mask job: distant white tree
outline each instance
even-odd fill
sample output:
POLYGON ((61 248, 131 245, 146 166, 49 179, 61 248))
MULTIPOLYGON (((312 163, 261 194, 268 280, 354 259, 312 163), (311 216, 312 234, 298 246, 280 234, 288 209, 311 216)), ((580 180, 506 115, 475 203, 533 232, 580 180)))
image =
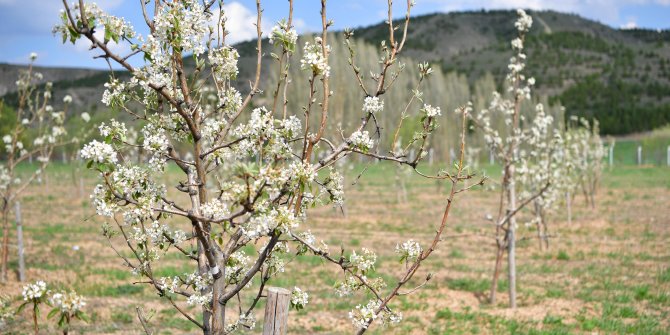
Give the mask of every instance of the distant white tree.
POLYGON ((31 63, 26 70, 22 70, 16 83, 18 90, 18 105, 13 108, 3 106, 0 101, 0 112, 3 119, 13 122, 0 136, 4 147, 4 161, 0 163, 0 206, 3 228, 2 253, 2 268, 0 272, 0 281, 5 282, 8 275, 9 237, 10 233, 9 218, 13 203, 17 200, 20 195, 34 180, 38 179, 49 164, 54 148, 67 143, 64 123, 66 111, 73 99, 68 95, 63 98, 63 110, 55 112, 52 102, 52 85, 49 81, 42 90, 37 90, 37 83, 43 79, 42 74, 34 71, 33 63, 38 56, 33 52, 30 56, 31 63), (34 155, 37 159, 38 165, 36 169, 24 169, 19 172, 19 165, 26 162, 34 155))
POLYGON ((519 36, 510 42, 515 54, 510 60, 508 67, 509 71, 507 76, 508 96, 495 92, 487 108, 474 113, 468 113, 475 126, 483 133, 485 141, 495 154, 502 167, 499 209, 495 220, 497 249, 495 265, 490 294, 490 302, 495 304, 498 281, 505 251, 508 257, 509 299, 510 307, 516 308, 516 245, 517 215, 529 204, 535 202, 542 206, 553 201, 550 195, 561 177, 556 152, 562 150, 563 142, 560 132, 554 125, 554 118, 546 113, 543 104, 537 104, 531 113, 526 114, 522 112, 523 101, 531 101, 531 90, 535 83, 535 78, 527 78, 524 73, 527 57, 524 51, 525 38, 532 24, 532 18, 522 10, 517 10, 518 18, 515 24, 519 36), (493 117, 503 120, 505 127, 500 130, 493 124, 493 117))

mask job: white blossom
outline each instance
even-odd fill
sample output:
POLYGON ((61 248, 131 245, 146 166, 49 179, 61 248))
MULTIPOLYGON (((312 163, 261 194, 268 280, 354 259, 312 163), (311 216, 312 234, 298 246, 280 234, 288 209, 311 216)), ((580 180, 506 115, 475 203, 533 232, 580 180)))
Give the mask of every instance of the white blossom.
POLYGON ((238 52, 235 49, 228 46, 223 46, 223 47, 210 50, 208 57, 216 80, 219 81, 234 80, 238 73, 238 69, 237 64, 239 56, 238 52))
POLYGON ((304 309, 308 303, 309 297, 308 293, 302 290, 298 287, 294 287, 294 288, 291 293, 291 298, 290 302, 291 306, 297 309, 297 310, 304 309))
POLYGON ((358 255, 354 250, 349 258, 349 262, 358 272, 362 273, 366 273, 370 270, 374 269, 375 263, 377 259, 377 255, 372 251, 366 248, 362 248, 362 252, 358 255))
POLYGON ((45 282, 40 280, 34 283, 25 285, 23 288, 22 293, 24 301, 30 301, 37 300, 41 298, 46 294, 47 290, 47 286, 45 282))
POLYGON ((396 246, 395 252, 401 255, 401 259, 402 261, 406 260, 411 262, 417 259, 422 253, 422 249, 419 243, 411 239, 396 246))
POLYGON ((212 299, 212 293, 210 292, 211 293, 203 294, 195 293, 188 297, 187 300, 187 304, 191 306, 207 306, 211 303, 212 299))
POLYGON ((364 99, 363 110, 363 112, 368 113, 372 113, 372 114, 381 112, 382 111, 384 106, 384 102, 378 97, 374 96, 375 97, 369 96, 364 99))
POLYGON ((349 138, 349 142, 356 148, 364 152, 370 150, 374 146, 374 142, 369 136, 368 131, 354 131, 349 138))
POLYGON ((294 51, 295 47, 298 37, 296 30, 289 27, 287 21, 281 20, 272 28, 269 37, 269 42, 274 45, 281 45, 286 50, 290 52, 294 51))
POLYGON ((356 328, 360 328, 367 329, 371 322, 377 319, 377 315, 376 310, 380 307, 380 302, 377 300, 371 300, 365 305, 357 305, 355 309, 349 312, 349 317, 356 328))
POLYGON ((440 107, 434 107, 428 104, 424 104, 422 110, 428 118, 429 117, 433 117, 441 116, 441 111, 440 107))
POLYGON ((84 298, 73 291, 67 292, 63 291, 52 294, 49 301, 53 307, 58 308, 62 313, 66 313, 73 314, 79 311, 81 311, 86 304, 84 298))
MULTIPOLYGON (((314 44, 306 42, 304 46, 304 54, 301 60, 301 68, 304 70, 310 70, 314 76, 323 75, 324 77, 328 77, 330 73, 330 67, 327 62, 326 58, 324 56, 322 48, 322 39, 319 37, 317 37, 314 44)), ((325 46, 325 48, 328 52, 330 50, 330 46, 325 46)))
POLYGON ((519 31, 520 32, 528 32, 531 27, 533 22, 532 17, 527 14, 524 10, 518 8, 517 12, 518 18, 516 22, 515 21, 515 26, 519 31))
POLYGON ((91 160, 97 163, 115 163, 118 161, 117 154, 111 145, 103 142, 99 142, 96 140, 94 140, 89 143, 85 145, 81 151, 81 157, 85 160, 91 160))

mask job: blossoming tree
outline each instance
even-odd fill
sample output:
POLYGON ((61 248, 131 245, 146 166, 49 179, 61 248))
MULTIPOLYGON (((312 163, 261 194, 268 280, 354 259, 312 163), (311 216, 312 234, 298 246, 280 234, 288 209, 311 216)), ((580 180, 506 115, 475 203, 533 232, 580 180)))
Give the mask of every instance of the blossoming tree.
POLYGON ((531 90, 535 83, 535 79, 526 77, 524 73, 526 57, 524 50, 524 39, 532 25, 532 18, 522 10, 517 10, 518 18, 515 24, 519 36, 512 41, 511 46, 515 53, 509 62, 507 79, 509 98, 495 91, 488 108, 475 113, 469 114, 474 124, 483 134, 485 140, 502 164, 501 190, 498 214, 495 220, 497 251, 494 271, 490 294, 490 303, 495 303, 499 275, 501 270, 503 257, 506 251, 508 257, 509 303, 512 308, 516 307, 516 241, 517 215, 529 204, 534 202, 542 206, 551 203, 552 188, 556 186, 556 180, 561 177, 556 152, 561 150, 563 142, 560 132, 553 124, 553 117, 545 113, 543 105, 538 104, 532 113, 522 113, 523 102, 531 100, 531 90), (507 127, 501 132, 492 127, 492 118, 502 118, 507 127))
MULTIPOLYGON (((302 103, 301 113, 287 108, 286 90, 291 89, 291 81, 285 67, 296 46, 297 34, 293 27, 293 1, 289 1, 288 17, 271 30, 272 60, 281 74, 275 87, 272 107, 254 105, 259 92, 263 56, 261 2, 257 1, 257 56, 255 77, 244 96, 233 84, 238 74, 238 51, 226 44, 225 17, 218 1, 139 1, 149 35, 138 35, 127 20, 106 13, 92 3, 63 4, 62 23, 53 29, 67 42, 87 38, 105 59, 116 63, 133 74, 129 81, 122 81, 112 75, 102 99, 106 105, 126 111, 141 129, 141 142, 129 143, 126 124, 117 120, 99 126, 103 140, 89 142, 80 152, 90 168, 99 172, 101 183, 94 189, 93 201, 99 215, 107 217, 112 225, 105 225, 104 234, 111 240, 120 236, 133 257, 118 253, 128 267, 206 334, 226 334, 242 327, 253 328, 254 312, 269 280, 284 273, 284 258, 290 253, 315 255, 342 269, 344 275, 336 290, 342 296, 367 293, 373 299, 354 308, 349 314, 360 335, 376 320, 388 325, 401 321, 401 313, 392 308, 391 301, 399 295, 412 293, 415 289, 404 289, 440 242, 455 195, 466 190, 459 183, 474 176, 463 172, 464 132, 461 138, 461 158, 454 168, 431 176, 417 170, 429 138, 441 110, 424 103, 418 89, 404 107, 422 115, 416 135, 401 147, 414 149, 418 154, 410 159, 404 150, 383 154, 375 151, 381 130, 375 116, 384 111, 383 95, 403 71, 398 57, 404 46, 413 2, 408 0, 406 18, 399 27, 394 24, 390 0, 388 14, 388 39, 382 46, 380 68, 371 73, 375 86, 365 85, 354 59, 349 61, 360 88, 360 123, 350 131, 341 130, 342 138, 326 138, 324 134, 329 124, 329 99, 338 90, 330 85, 328 30, 332 23, 327 16, 326 0, 321 1, 322 34, 304 45, 300 66, 308 80, 307 90, 310 98, 302 103), (432 242, 424 248, 412 240, 398 243, 398 253, 404 264, 398 279, 392 284, 370 276, 378 257, 371 249, 335 254, 304 227, 308 225, 308 208, 323 203, 343 203, 342 175, 335 169, 335 163, 354 153, 409 166, 424 176, 448 181, 452 186, 432 242), (193 263, 193 272, 171 277, 155 277, 161 258, 170 251, 193 263), (150 156, 148 161, 133 162, 122 154, 125 147, 139 146, 150 156), (180 183, 172 189, 160 182, 170 165, 180 170, 180 183), (132 50, 127 56, 114 53, 108 46, 109 41, 129 44, 132 50), (202 308, 202 322, 183 308, 183 303, 202 308), (128 60, 136 55, 144 59, 144 67, 133 66, 128 60), (184 55, 194 58, 195 68, 184 66, 184 55), (255 246, 256 254, 245 254, 244 246, 255 246), (403 37, 396 37, 398 27, 403 37)), ((309 293, 295 287, 290 303, 296 308, 306 307, 309 293)), ((422 80, 433 71, 425 63, 418 68, 422 80)))
POLYGON ((34 71, 32 64, 38 56, 33 52, 30 56, 31 62, 27 69, 22 71, 16 83, 18 90, 18 104, 15 110, 3 107, 0 101, 0 113, 9 113, 7 120, 12 122, 7 133, 1 134, 4 147, 4 154, 5 162, 0 164, 0 207, 2 218, 3 239, 2 244, 2 266, 0 274, 0 281, 5 282, 8 278, 8 268, 10 235, 9 218, 12 206, 19 196, 33 181, 37 179, 48 165, 53 151, 56 146, 65 144, 66 131, 63 125, 67 108, 73 99, 69 96, 63 98, 64 111, 55 111, 52 105, 52 86, 50 82, 46 84, 43 91, 37 90, 37 82, 42 79, 42 75, 34 71), (38 168, 28 174, 19 175, 17 171, 19 165, 28 161, 32 156, 37 156, 38 168))
POLYGON ((67 291, 62 290, 58 291, 52 291, 47 288, 47 283, 38 279, 35 283, 31 283, 24 286, 22 292, 23 302, 17 310, 17 314, 27 307, 31 306, 32 312, 33 329, 35 335, 39 334, 39 324, 38 320, 40 312, 40 306, 45 303, 53 308, 46 317, 51 318, 58 316, 57 326, 62 329, 64 335, 68 335, 72 322, 76 319, 86 321, 89 319, 82 310, 86 303, 83 297, 71 290, 67 291))
POLYGON ((601 175, 603 168, 603 160, 606 154, 605 148, 599 133, 599 124, 596 119, 591 123, 586 118, 572 116, 566 126, 566 144, 574 158, 570 160, 572 163, 571 176, 573 181, 572 186, 568 191, 573 195, 581 189, 587 203, 593 208, 595 208, 595 197, 600 181, 601 175))
MULTIPOLYGON (((599 134, 598 120, 593 120, 593 125, 586 119, 572 116, 561 130, 561 137, 555 139, 551 154, 553 159, 547 160, 552 162, 548 169, 539 171, 535 168, 527 170, 525 179, 533 178, 538 179, 548 175, 552 185, 533 201, 535 217, 529 222, 537 227, 538 242, 541 250, 549 247, 548 216, 559 209, 563 203, 567 211, 568 223, 570 223, 572 210, 571 205, 573 196, 581 189, 587 202, 593 209, 595 205, 595 197, 603 167, 603 159, 605 155, 605 149, 599 134), (546 174, 542 171, 552 171, 552 174, 546 174), (560 201, 565 195, 565 202, 560 201)), ((534 185, 542 185, 535 181, 534 185)))

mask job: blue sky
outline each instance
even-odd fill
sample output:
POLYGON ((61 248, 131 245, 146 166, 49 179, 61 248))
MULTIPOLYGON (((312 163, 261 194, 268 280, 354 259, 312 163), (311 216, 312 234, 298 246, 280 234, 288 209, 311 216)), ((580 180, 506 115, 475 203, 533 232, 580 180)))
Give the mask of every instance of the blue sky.
MULTIPOLYGON (((31 51, 39 54, 37 65, 73 67, 105 68, 104 61, 91 59, 96 53, 88 50, 88 44, 84 42, 76 44, 61 44, 59 39, 51 35, 51 28, 58 20, 58 13, 63 3, 57 0, 0 0, 0 62, 11 63, 25 63, 31 51)), ((670 29, 670 0, 418 0, 412 14, 467 10, 512 8, 550 9, 573 13, 608 24, 613 27, 640 27, 656 29, 670 29)), ((387 0, 329 0, 328 16, 335 21, 335 29, 364 26, 384 21, 387 0)), ((255 0, 250 0, 226 1, 226 12, 229 18, 227 28, 233 32, 229 39, 237 41, 253 38, 256 29, 251 25, 255 20, 255 0)), ((296 27, 301 32, 317 31, 320 27, 319 0, 295 0, 296 27)), ((139 32, 144 34, 138 0, 99 0, 98 4, 113 14, 125 17, 132 22, 139 32)), ((275 21, 287 15, 288 0, 264 0, 264 30, 268 31, 275 21)), ((396 0, 394 5, 397 18, 404 14, 403 1, 396 0)), ((117 51, 124 51, 126 47, 116 46, 117 51)))

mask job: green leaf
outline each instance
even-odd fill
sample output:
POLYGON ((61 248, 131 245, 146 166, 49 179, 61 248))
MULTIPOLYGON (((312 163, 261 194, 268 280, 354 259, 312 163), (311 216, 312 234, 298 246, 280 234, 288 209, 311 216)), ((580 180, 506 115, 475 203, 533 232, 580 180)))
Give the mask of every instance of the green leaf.
POLYGON ((108 25, 105 25, 104 28, 105 31, 104 36, 104 42, 105 44, 109 42, 112 38, 112 34, 110 29, 109 29, 108 25))
POLYGON ((60 310, 58 308, 54 308, 48 313, 47 318, 50 319, 57 314, 60 310))
POLYGON ((17 314, 21 313, 30 302, 24 302, 24 303, 20 305, 17 309, 16 314, 17 314))
POLYGON ((83 321, 88 323, 90 320, 88 316, 83 312, 81 311, 77 311, 74 316, 79 319, 83 321))

